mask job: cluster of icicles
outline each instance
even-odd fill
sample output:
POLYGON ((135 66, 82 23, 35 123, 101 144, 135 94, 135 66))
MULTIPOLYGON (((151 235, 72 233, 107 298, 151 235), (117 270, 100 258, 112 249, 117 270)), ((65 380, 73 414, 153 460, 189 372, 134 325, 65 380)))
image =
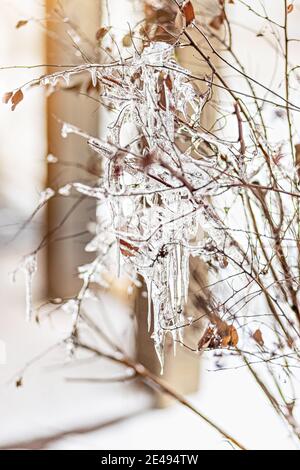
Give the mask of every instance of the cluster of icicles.
MULTIPOLYGON (((139 274, 144 279, 148 292, 148 323, 159 359, 163 367, 164 346, 166 334, 172 334, 174 346, 181 340, 182 326, 188 322, 185 312, 189 285, 189 255, 201 255, 204 251, 203 228, 211 216, 202 199, 201 186, 208 190, 208 162, 204 170, 188 151, 181 151, 176 143, 179 116, 186 125, 181 126, 193 141, 193 124, 199 120, 206 97, 200 97, 186 77, 185 70, 179 66, 173 58, 173 47, 164 43, 154 43, 125 64, 114 64, 103 69, 95 67, 89 68, 94 84, 99 80, 103 86, 101 97, 117 111, 117 118, 109 127, 105 141, 87 135, 75 126, 65 123, 62 128, 62 137, 75 132, 85 138, 88 144, 103 160, 103 176, 96 188, 77 183, 61 189, 60 194, 67 195, 72 188, 90 197, 98 199, 98 219, 95 230, 95 238, 86 246, 87 251, 95 251, 97 255, 93 263, 78 268, 86 288, 91 281, 107 286, 107 273, 116 264, 118 274, 125 273, 137 284, 139 274)), ((59 73, 43 79, 52 84, 60 78, 59 73)), ((32 277, 33 271, 31 262, 28 283, 32 277)), ((28 286, 29 298, 31 290, 28 286)), ((199 139, 199 133, 194 137, 199 139)))

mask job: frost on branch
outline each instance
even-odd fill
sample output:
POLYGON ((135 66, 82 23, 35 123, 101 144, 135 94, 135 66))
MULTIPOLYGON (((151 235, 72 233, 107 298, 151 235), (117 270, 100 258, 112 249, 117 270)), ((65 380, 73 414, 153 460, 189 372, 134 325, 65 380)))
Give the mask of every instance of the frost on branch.
MULTIPOLYGON (((86 196, 98 199, 101 211, 94 240, 87 245, 87 250, 97 252, 97 257, 91 266, 80 267, 80 275, 87 289, 89 282, 98 282, 103 286, 107 286, 107 275, 117 258, 117 273, 124 272, 138 285, 137 275, 142 275, 148 288, 148 326, 154 330, 152 334, 159 359, 163 365, 163 350, 166 333, 171 333, 175 344, 181 337, 181 326, 185 323, 184 310, 188 295, 189 279, 189 256, 202 254, 206 241, 203 235, 206 224, 217 219, 201 196, 215 190, 211 183, 218 152, 215 139, 200 130, 201 111, 210 93, 209 80, 203 95, 187 78, 187 71, 175 62, 173 46, 160 42, 152 44, 143 51, 124 63, 79 66, 69 70, 42 77, 40 85, 53 85, 62 79, 69 81, 71 76, 84 71, 90 72, 94 85, 98 80, 102 85, 101 96, 115 111, 116 118, 109 126, 105 141, 91 136, 70 123, 62 123, 62 137, 67 138, 69 134, 75 133, 86 139, 88 144, 103 160, 104 174, 96 187, 90 187, 79 182, 72 185, 75 190, 86 196), (200 150, 203 140, 207 141, 212 150, 209 160, 200 150)), ((68 186, 57 191, 62 195, 68 195, 72 187, 68 186)))
MULTIPOLYGON (((227 254, 234 253, 237 261, 242 262, 243 258, 223 223, 218 210, 208 203, 208 198, 218 196, 231 184, 247 177, 245 162, 246 154, 241 159, 240 148, 202 129, 201 122, 202 110, 211 93, 211 77, 203 76, 204 90, 200 91, 190 79, 190 73, 174 60, 174 46, 161 42, 154 42, 144 49, 141 54, 136 53, 124 62, 107 64, 89 64, 80 66, 42 78, 41 84, 52 84, 62 79, 69 81, 71 76, 85 72, 91 74, 93 83, 100 82, 102 99, 114 112, 115 118, 108 127, 105 139, 99 139, 68 123, 62 123, 61 136, 66 138, 71 134, 76 134, 85 139, 103 162, 103 174, 98 184, 92 187, 78 182, 71 185, 78 193, 98 199, 99 215, 94 238, 86 247, 87 251, 95 251, 98 255, 91 265, 83 266, 79 271, 84 284, 77 299, 83 300, 91 281, 106 287, 113 267, 117 266, 115 274, 124 273, 138 286, 138 274, 144 278, 148 291, 148 320, 158 357, 162 366, 165 337, 168 332, 173 338, 174 346, 182 340, 183 327, 187 322, 185 311, 189 286, 189 256, 201 256, 204 260, 215 263, 221 268, 227 268, 228 262, 223 249, 228 248, 227 254), (230 167, 234 169, 231 173, 227 171, 230 167)), ((70 184, 57 192, 62 195, 68 195, 72 189, 70 184)), ((79 317, 78 312, 74 317, 75 327, 79 317)), ((215 313, 219 308, 216 303, 215 313)), ((224 314, 222 307, 219 313, 224 314)))
POLYGON ((98 76, 104 88, 102 94, 118 112, 115 120, 109 127, 106 142, 87 136, 80 130, 69 124, 63 124, 62 133, 64 138, 70 133, 76 133, 87 138, 89 145, 104 159, 104 176, 99 188, 90 188, 79 183, 74 185, 77 191, 100 200, 100 204, 106 206, 107 220, 100 219, 95 240, 87 246, 88 252, 92 249, 101 253, 91 272, 89 267, 80 268, 81 278, 98 281, 101 285, 105 285, 103 274, 114 261, 108 258, 114 255, 118 261, 118 274, 122 268, 133 280, 139 273, 144 279, 148 289, 148 320, 149 330, 153 322, 153 337, 158 357, 163 365, 163 350, 166 332, 171 334, 175 344, 181 337, 181 328, 184 323, 184 308, 187 300, 189 281, 189 254, 200 254, 203 244, 198 237, 206 223, 214 217, 201 198, 202 186, 208 193, 210 184, 209 171, 213 172, 214 157, 201 163, 192 154, 189 147, 183 152, 176 141, 202 140, 198 132, 202 107, 209 94, 209 88, 202 96, 185 76, 186 71, 173 60, 173 46, 158 42, 144 49, 144 53, 123 65, 115 65, 110 68, 99 69, 98 76), (122 136, 130 126, 126 143, 122 136), (111 249, 115 239, 117 248, 111 249))

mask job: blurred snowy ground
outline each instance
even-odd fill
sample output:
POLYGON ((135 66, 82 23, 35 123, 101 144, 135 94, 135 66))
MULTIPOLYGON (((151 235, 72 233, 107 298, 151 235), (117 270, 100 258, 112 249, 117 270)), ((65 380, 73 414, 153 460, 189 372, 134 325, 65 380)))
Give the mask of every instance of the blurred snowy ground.
MULTIPOLYGON (((65 325, 60 319, 57 323, 27 324, 24 319, 24 279, 19 275, 15 284, 11 283, 8 273, 15 269, 21 254, 4 246, 0 251, 0 295, 1 301, 0 324, 0 337, 6 349, 6 362, 0 366, 0 447, 21 447, 39 449, 232 449, 229 444, 191 412, 176 404, 165 409, 151 409, 152 397, 148 390, 137 382, 106 384, 66 382, 65 377, 80 377, 80 370, 66 364, 60 367, 62 356, 61 351, 52 352, 25 373, 22 387, 16 388, 14 380, 9 381, 26 363, 64 337, 65 325)), ((215 372, 205 371, 212 366, 207 361, 203 361, 199 392, 190 398, 197 407, 240 440, 249 449, 291 449, 296 448, 286 431, 245 369, 215 372)), ((85 376, 107 377, 121 372, 106 361, 99 361, 89 365, 85 376)), ((106 309, 113 316, 120 307, 115 301, 107 298, 106 309)), ((36 280, 36 296, 41 286, 42 272, 36 280)), ((19 245, 19 250, 26 253, 26 245, 19 245)))

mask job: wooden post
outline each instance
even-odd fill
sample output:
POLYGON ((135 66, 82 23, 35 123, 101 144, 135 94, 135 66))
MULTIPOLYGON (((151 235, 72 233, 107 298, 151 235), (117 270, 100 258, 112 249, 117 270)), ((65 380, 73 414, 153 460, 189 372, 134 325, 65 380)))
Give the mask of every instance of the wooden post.
MULTIPOLYGON (((58 163, 48 165, 48 186, 56 188, 70 182, 78 180, 87 182, 92 179, 87 173, 74 167, 78 164, 87 165, 91 156, 86 142, 77 136, 71 135, 65 140, 61 135, 61 125, 56 118, 69 122, 85 130, 92 135, 98 135, 99 124, 97 103, 82 94, 65 89, 54 93, 49 97, 47 110, 48 120, 48 151, 59 159, 58 163), (62 162, 68 162, 67 166, 62 162)), ((85 55, 91 53, 92 48, 87 43, 95 41, 95 35, 100 23, 100 1, 72 0, 60 0, 67 22, 59 21, 55 9, 59 7, 59 3, 55 0, 47 0, 47 14, 53 17, 54 21, 48 20, 47 53, 47 64, 74 64, 76 56, 84 61, 85 55), (77 25, 85 38, 84 42, 77 42, 76 35, 70 25, 77 25)), ((84 252, 84 247, 90 236, 80 236, 56 242, 52 241, 57 237, 63 237, 84 232, 89 221, 95 220, 95 204, 89 200, 82 201, 56 233, 49 239, 48 250, 48 283, 49 297, 67 297, 76 294, 80 284, 77 275, 77 267, 89 261, 90 257, 84 252)), ((67 213, 71 211, 79 196, 73 195, 77 198, 60 196, 48 202, 48 232, 53 231, 62 221, 67 213)), ((49 67, 48 73, 58 69, 49 67)))

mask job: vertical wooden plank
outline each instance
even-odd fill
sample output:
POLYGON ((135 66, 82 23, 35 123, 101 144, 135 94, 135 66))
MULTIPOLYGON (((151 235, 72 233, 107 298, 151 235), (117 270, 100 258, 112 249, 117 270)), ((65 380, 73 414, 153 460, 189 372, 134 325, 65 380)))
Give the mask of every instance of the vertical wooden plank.
MULTIPOLYGON (((48 117, 48 152, 56 156, 62 162, 69 162, 68 166, 58 163, 48 165, 48 186, 56 188, 70 182, 78 180, 87 182, 92 178, 85 172, 69 165, 87 165, 91 156, 87 144, 77 136, 70 135, 66 140, 61 137, 61 125, 56 118, 69 122, 85 130, 92 135, 98 135, 99 124, 97 103, 87 97, 68 90, 63 90, 52 94, 48 99, 47 113, 48 117)), ((99 27, 100 21, 100 0, 89 1, 83 0, 61 0, 58 4, 57 0, 47 0, 47 7, 48 15, 55 15, 55 10, 60 4, 64 11, 64 15, 70 22, 54 21, 48 20, 47 57, 47 64, 74 64, 76 57, 79 64, 90 57, 94 61, 96 57, 92 57, 92 48, 87 45, 89 41, 95 42, 95 33, 99 27), (83 42, 77 42, 76 36, 70 27, 70 23, 77 25, 87 40, 83 42)), ((95 220, 95 205, 89 199, 79 204, 78 208, 71 214, 57 233, 49 240, 48 249, 48 271, 49 293, 50 297, 66 297, 74 295, 78 291, 79 281, 77 277, 77 267, 90 259, 84 251, 84 247, 89 237, 88 236, 69 238, 65 241, 53 242, 53 238, 67 236, 85 231, 89 220, 95 220)), ((48 208, 48 232, 54 230, 60 223, 78 199, 78 194, 76 199, 69 197, 59 197, 50 201, 48 208)), ((49 66, 48 72, 58 70, 49 66)))

